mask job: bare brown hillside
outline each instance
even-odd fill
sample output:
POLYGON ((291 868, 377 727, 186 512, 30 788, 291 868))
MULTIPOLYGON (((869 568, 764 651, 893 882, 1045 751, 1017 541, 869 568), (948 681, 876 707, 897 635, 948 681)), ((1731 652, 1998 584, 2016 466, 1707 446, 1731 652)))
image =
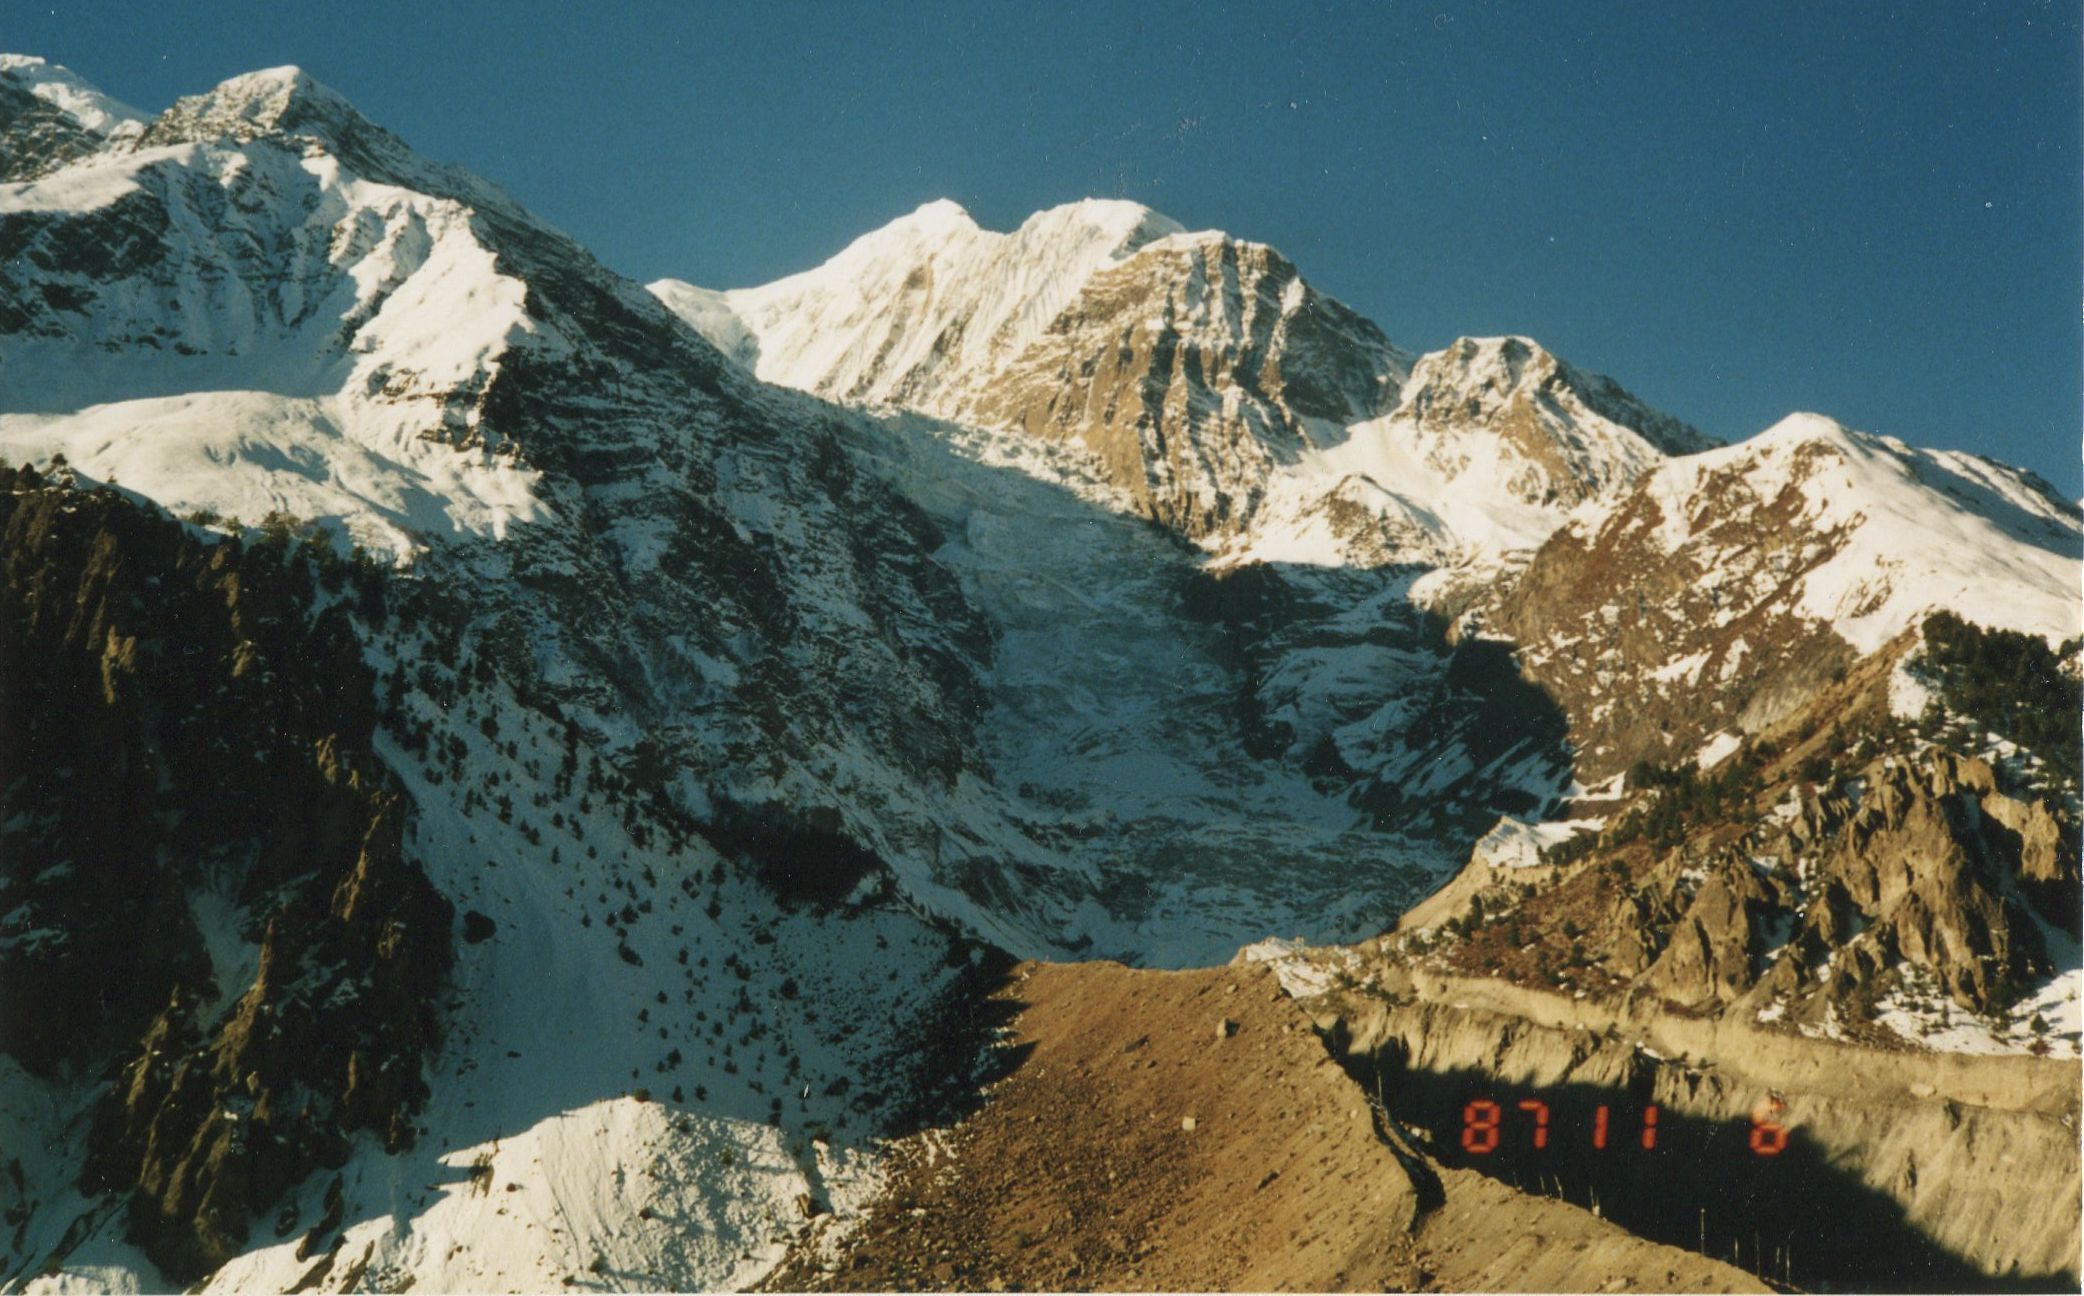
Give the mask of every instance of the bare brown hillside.
POLYGON ((825 1221, 770 1280, 772 1289, 1171 1290, 1765 1290, 1752 1275, 1680 1250, 1642 1241, 1568 1204, 1527 1195, 1467 1171, 1443 1169, 1383 1142, 1363 1093, 1332 1060, 1304 1014, 1262 966, 1157 973, 1101 964, 1019 966, 999 994, 1016 1006, 1010 1041, 1022 1057, 981 1108, 953 1127, 908 1138, 884 1194, 851 1230, 825 1221))

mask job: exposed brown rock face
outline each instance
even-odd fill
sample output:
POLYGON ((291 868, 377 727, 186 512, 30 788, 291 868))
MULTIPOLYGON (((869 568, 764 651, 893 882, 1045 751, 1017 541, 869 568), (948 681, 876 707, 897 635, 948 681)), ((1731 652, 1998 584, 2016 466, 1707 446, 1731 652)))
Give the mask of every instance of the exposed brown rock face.
POLYGON ((1475 865, 1455 890, 1458 917, 1430 906, 1421 924, 1445 933, 1448 965, 1532 984, 1643 1000, 1698 1014, 1755 1015, 1904 1048, 1902 1038, 1873 1024, 1876 998, 1894 991, 1942 996, 1969 1013, 1988 1016, 2008 1006, 2026 984, 2052 970, 2039 923, 2075 930, 2078 856, 2073 816, 2044 790, 2005 786, 1987 762, 1915 740, 1878 707, 1893 657, 1883 654, 1867 661, 1773 733, 1778 745, 1742 752, 1710 775, 1682 773, 1639 791, 1612 816, 1598 840, 1556 855, 1544 869, 1492 870, 1475 865))
POLYGON ((1342 425, 1383 412, 1395 401, 1405 362, 1373 324, 1303 283, 1294 266, 1265 246, 1210 237, 1167 240, 1093 276, 1077 298, 1023 354, 958 403, 957 416, 1053 439, 1079 439, 1100 457, 1111 480, 1128 492, 1143 513, 1194 538, 1235 532, 1256 508, 1271 467, 1304 444, 1306 419, 1326 419, 1342 425))
POLYGON ((1502 454, 1517 467, 1504 482, 1508 493, 1525 504, 1570 506, 1629 484, 1661 454, 1684 454, 1715 444, 1689 425, 1646 405, 1611 379, 1574 368, 1526 337, 1461 338, 1442 351, 1425 356, 1413 368, 1397 415, 1422 431, 1427 462, 1450 480, 1468 467, 1473 454, 1502 454), (1602 420, 1641 438, 1650 452, 1631 454, 1614 442, 1609 431, 1596 427, 1602 420), (1476 431, 1489 432, 1496 439, 1471 437, 1476 431))
POLYGON ((9 914, 0 936, 0 1046, 33 1070, 107 1067, 113 1083, 96 1115, 83 1184, 91 1191, 130 1192, 131 1233, 168 1276, 187 1281, 221 1264, 245 1242, 250 1217, 319 1165, 344 1160, 350 1135, 366 1128, 395 1149, 411 1143, 422 1057, 438 1038, 433 1000, 450 963, 450 907, 400 849, 409 806, 370 753, 375 704, 348 611, 337 604, 314 620, 308 611, 319 588, 344 589, 347 564, 298 554, 281 538, 210 545, 108 493, 52 487, 26 472, 0 471, 0 911, 9 914), (251 981, 227 982, 240 969, 214 966, 190 897, 204 889, 232 895, 244 939, 260 944, 251 981))
MULTIPOLYGON (((2017 835, 2019 856, 2018 875, 2022 889, 2042 913, 2059 923, 2073 922, 2080 909, 2079 843, 2075 825, 2067 824, 2046 802, 2032 799, 2022 800, 2000 795, 1982 796, 1979 806, 2001 829, 2017 835)), ((1985 829, 2000 837, 1995 829, 1985 829)))
POLYGON ((1764 827, 1696 867, 1708 875, 1689 903, 1669 891, 1680 915, 1642 983, 1674 1001, 1700 1006, 1790 1000, 1795 1018, 1817 1020, 1828 1012, 1857 1028, 1878 992, 1900 982, 1902 966, 1918 969, 1959 1006, 1979 1014, 1997 1010, 2027 980, 2050 969, 2037 929, 2012 894, 2026 867, 2018 836, 2003 829, 2001 815, 2027 817, 2027 806, 1997 790, 1988 765, 1935 751, 1921 758, 1885 756, 1857 770, 1863 791, 1841 786, 1807 796, 1804 813, 1782 828, 1764 827), (1792 933, 1783 947, 1773 947, 1768 933, 1776 929, 1792 933))
POLYGON ((1690 503, 1699 507, 1682 546, 1668 551, 1659 531, 1674 503, 1638 489, 1591 531, 1567 525, 1548 540, 1496 610, 1497 626, 1519 642, 1529 675, 1568 711, 1582 777, 1592 783, 1644 759, 1659 760, 1689 754, 1718 729, 1738 724, 1755 733, 1784 717, 1845 671, 1856 654, 1829 626, 1801 615, 1790 603, 1800 578, 1833 556, 1837 538, 1802 522, 1803 495, 1792 483, 1772 498, 1759 499, 1741 471, 1705 481, 1690 503))
MULTIPOLYGON (((2000 1006, 2023 979, 2048 969, 2041 940, 2019 904, 2006 898, 2030 867, 2022 839, 2004 827, 2005 820, 2034 820, 2053 826, 2054 816, 2049 804, 2017 801, 1997 789, 1992 769, 1983 762, 1934 751, 1921 760, 1888 758, 1868 764, 1858 775, 1866 786, 1836 832, 1815 841, 1822 855, 1820 874, 1832 899, 1843 898, 1858 914, 1867 941, 1838 979, 1863 989, 1899 962, 1923 968, 1960 1005, 1984 1013, 2000 1006)), ((2076 856, 2073 840, 2035 864, 2075 883, 2076 856)), ((2074 926, 2076 916, 2051 909, 2045 916, 2055 922, 2074 926)), ((1788 849, 1800 850, 1805 842, 1792 829, 1784 840, 1788 849)), ((1830 915, 1816 915, 1819 931, 1830 915)))
POLYGON ((2076 1290, 2079 1250, 2078 1063, 2068 1060, 1886 1051, 1669 1011, 1648 1002, 1622 1003, 1377 962, 1365 946, 1348 968, 1356 984, 1304 1001, 1369 1093, 1379 1084, 1393 1115, 1432 1135, 1445 1160, 1453 1158, 1469 1076, 1509 1108, 1518 1093, 1556 1104, 1556 1132, 1547 1151, 1508 1139, 1501 1156, 1480 1158, 1484 1172, 1529 1183, 1539 1175, 1571 1201, 1596 1196, 1608 1220, 1643 1236, 1743 1257, 1799 1290, 1860 1289, 1909 1291, 2076 1290), (1659 1147, 1667 1163, 1655 1174, 1584 1146, 1580 1121, 1591 1104, 1647 1101, 1664 1108, 1659 1147), (1771 1095, 1792 1138, 1790 1155, 1767 1161, 1743 1150, 1762 1095, 1771 1095))

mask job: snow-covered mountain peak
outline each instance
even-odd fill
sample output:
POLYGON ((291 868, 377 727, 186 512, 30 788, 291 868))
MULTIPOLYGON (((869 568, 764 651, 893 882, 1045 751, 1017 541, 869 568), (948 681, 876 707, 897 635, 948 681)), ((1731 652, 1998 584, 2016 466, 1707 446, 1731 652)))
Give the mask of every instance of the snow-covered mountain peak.
POLYGON ((1916 453, 1905 442, 1885 434, 1856 430, 1825 414, 1797 410, 1787 415, 1753 437, 1730 448, 1741 452, 1741 457, 1761 471, 1768 465, 1789 465, 1799 461, 1808 462, 1820 457, 1828 459, 1864 458, 1877 454, 1902 456, 1916 453))
POLYGON ((750 299, 788 285, 837 287, 846 280, 861 288, 927 262, 954 264, 985 259, 995 264, 1084 262, 1095 253, 1113 261, 1156 239, 1181 231, 1180 224, 1132 201, 1089 199, 1035 212, 1010 233, 984 230, 963 206, 946 198, 929 201, 911 212, 861 236, 820 267, 760 288, 741 290, 733 296, 750 299))
POLYGON ((1577 417, 1588 414, 1629 431, 1662 454, 1683 454, 1707 448, 1716 443, 1679 420, 1647 406, 1609 378, 1570 366, 1531 338, 1516 335, 1499 337, 1465 337, 1421 359, 1414 367, 1399 413, 1425 425, 1481 423, 1497 418, 1515 402, 1523 399, 1577 417))
POLYGON ((1412 363, 1393 410, 1313 440, 1269 482, 1265 505, 1251 530, 1225 549, 1224 562, 1272 561, 1317 566, 1417 563, 1487 570, 1522 563, 1580 504, 1614 495, 1672 456, 1715 444, 1692 427, 1643 403, 1610 379, 1575 368, 1525 336, 1465 337, 1412 363))
POLYGON ((309 134, 329 137, 344 129, 365 128, 369 125, 348 100, 295 66, 283 66, 234 76, 202 94, 182 97, 151 123, 144 142, 149 145, 228 139, 243 141, 270 134, 309 134))
POLYGON ((10 83, 67 114, 83 128, 100 135, 110 135, 129 124, 144 122, 146 115, 104 93, 67 68, 33 55, 0 53, 0 82, 10 83))
POLYGON ((924 226, 937 225, 975 229, 977 224, 966 209, 951 199, 941 198, 925 202, 907 216, 899 218, 893 225, 911 224, 924 226))
POLYGON ((1009 232, 985 230, 965 207, 949 198, 934 199, 858 238, 849 246, 848 252, 980 237, 987 242, 1010 240, 1037 254, 1046 255, 1045 249, 1057 244, 1095 242, 1110 244, 1123 254, 1148 242, 1183 231, 1181 224, 1150 208, 1128 200, 1084 199, 1036 211, 1009 232))
POLYGON ((1873 434, 1857 434, 1830 416, 1814 412, 1796 411, 1788 414, 1755 436, 1746 444, 1757 449, 1786 444, 1788 445, 1811 441, 1847 442, 1859 437, 1869 437, 1873 434))
MULTIPOLYGON (((274 510, 319 520, 378 552, 413 553, 437 535, 503 534, 508 523, 543 515, 519 442, 489 434, 484 415, 520 339, 547 357, 587 329, 566 324, 539 285, 590 273, 591 259, 474 176, 424 159, 299 68, 250 73, 178 101, 127 140, 77 131, 21 93, 0 103, 0 223, 20 213, 24 255, 0 270, 0 297, 30 304, 0 325, 0 381, 11 397, 0 430, 13 456, 64 454, 92 478, 115 477, 169 506, 253 520, 274 510)), ((602 274, 596 304, 614 298, 647 314, 645 330, 678 333, 653 299, 602 274)))
POLYGON ((25 180, 44 175, 108 146, 111 142, 135 139, 144 129, 143 115, 106 95, 65 68, 29 55, 0 54, 0 179, 25 180))
POLYGON ((1122 502, 1237 561, 1344 565, 1523 562, 1578 504, 1620 491, 1666 458, 1716 444, 1689 425, 1642 402, 1611 379, 1571 366, 1526 336, 1464 338, 1420 360, 1394 346, 1374 324, 1311 286, 1279 250, 1214 230, 1194 231, 1136 202, 1090 199, 1039 211, 1008 234, 984 230, 954 202, 931 203, 858 239, 821 266, 764 286, 719 294, 669 279, 650 285, 677 315, 760 378, 850 403, 904 407, 973 425, 1085 445, 1122 502))
POLYGON ((1682 557, 1720 585, 1740 585, 1749 578, 1760 536, 1791 556, 1759 589, 1795 615, 1826 626, 1860 652, 1874 651, 1933 610, 1948 609, 1982 625, 2020 630, 2058 641, 2078 633, 2077 563, 2084 550, 2084 516, 2037 477, 1977 455, 1912 447, 1895 438, 1851 429, 1822 415, 1796 413, 1749 441, 1671 460, 1644 477, 1633 493, 1571 521, 1572 543, 1600 551, 1639 548, 1682 557))
POLYGON ((1039 211, 1024 221, 1013 237, 1032 245, 1066 239, 1112 243, 1117 256, 1125 255, 1158 239, 1184 232, 1184 227, 1166 215, 1129 200, 1087 199, 1039 211))
POLYGON ((1670 463, 1646 483, 1664 506, 1660 535, 1672 540, 1690 523, 1683 502, 1721 480, 1740 485, 1747 496, 1767 504, 1794 488, 1805 502, 1807 521, 1829 527, 1859 523, 1876 515, 1919 516, 1960 511, 2030 544, 2066 551, 2078 546, 2083 527, 2078 508, 2036 475, 1969 452, 1915 448, 1893 436, 1853 429, 1825 415, 1795 412, 1748 441, 1670 463))
POLYGON ((983 229, 955 202, 939 199, 862 236, 818 267, 766 285, 723 293, 724 312, 692 285, 661 279, 652 290, 727 354, 753 357, 757 375, 769 381, 851 401, 931 407, 936 397, 976 381, 1025 349, 1071 301, 1094 273, 1181 226, 1140 204, 1092 199, 1038 212, 1008 234, 983 229), (740 329, 757 340, 757 347, 740 346, 740 329))
POLYGON ((959 204, 945 198, 930 201, 876 229, 858 237, 832 261, 850 265, 869 264, 886 257, 929 253, 935 248, 964 241, 981 232, 974 218, 959 204))
POLYGON ((1427 367, 1474 375, 1495 381, 1502 378, 1507 386, 1515 384, 1529 362, 1553 364, 1554 357, 1536 341, 1522 334, 1484 337, 1465 336, 1439 351, 1425 357, 1427 367))
POLYGON ((1556 357, 1530 338, 1518 335, 1497 337, 1462 337, 1439 351, 1423 356, 1415 366, 1403 406, 1413 416, 1423 420, 1458 419, 1472 413, 1489 413, 1526 387, 1555 377, 1560 366, 1556 357))
POLYGON ((1968 453, 1920 449, 1813 414, 1795 414, 1748 441, 1667 460, 1624 489, 1583 505, 1546 541, 1489 623, 1518 642, 1523 663, 1570 712, 1582 778, 1605 777, 1641 758, 1687 757, 1714 732, 1760 733, 1863 656, 1898 645, 1933 612, 1948 611, 1980 626, 2029 633, 2059 644, 2084 630, 2077 594, 2084 555, 2084 515, 2032 475, 1968 453))

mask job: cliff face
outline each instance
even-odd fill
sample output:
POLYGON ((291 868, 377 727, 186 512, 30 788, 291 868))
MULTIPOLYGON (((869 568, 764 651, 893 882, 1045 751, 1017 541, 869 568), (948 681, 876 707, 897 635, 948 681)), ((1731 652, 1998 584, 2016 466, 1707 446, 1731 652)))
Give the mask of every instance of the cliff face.
MULTIPOLYGON (((1859 1024, 1873 1015, 1874 1000, 1892 987, 1924 983, 1969 1013, 1988 1014, 2008 1006, 2020 987, 2053 970, 2030 908, 2019 902, 2022 881, 2030 871, 2075 878, 2075 854, 2048 804, 2006 796, 1988 764, 1937 751, 1920 757, 1886 755, 1859 767, 1849 780, 1794 792, 1785 803, 1792 813, 1711 854, 1674 852, 1652 872, 1645 901, 1619 907, 1606 967, 1618 975, 1639 969, 1644 986, 1680 1003, 1715 1006, 1740 1001, 1771 1013, 1776 1002, 1798 1022, 1859 1024), (2007 825, 2018 824, 2036 839, 2030 864, 2024 834, 2007 825)), ((2050 908, 2045 919, 2073 923, 2075 917, 2050 908)))
POLYGON ((1740 1258, 1746 1268, 1811 1290, 1837 1286, 1891 1290, 2074 1289, 2078 1249, 2077 1063, 1888 1053, 1665 1013, 1628 1011, 1490 980, 1363 971, 1364 985, 1305 1000, 1348 1068, 1428 1152, 1459 1172, 1541 1180, 1569 1201, 1596 1202, 1606 1220, 1645 1238, 1740 1258), (1516 1114, 1521 1097, 1551 1106, 1555 1125, 1547 1149, 1530 1150, 1523 1127, 1515 1124, 1494 1157, 1472 1157, 1456 1148, 1463 1101, 1480 1095, 1516 1114), (1753 1156, 1746 1142, 1762 1111, 1787 1133, 1783 1156, 1753 1156), (1595 1153, 1587 1144, 1593 1107, 1604 1104, 1628 1136, 1595 1153), (1645 1102, 1662 1110, 1656 1149, 1640 1150, 1634 1119, 1645 1102))
POLYGON ((199 1277, 240 1249, 253 1216, 317 1166, 342 1160, 356 1131, 369 1130, 393 1148, 411 1144, 422 1060, 439 1039, 434 1000, 450 960, 450 906, 400 851, 410 805, 369 751, 377 710, 349 606, 382 616, 381 578, 279 534, 213 545, 105 490, 84 492, 10 469, 0 472, 0 853, 0 1048, 36 1074, 106 1075, 113 1083, 94 1114, 82 1187, 130 1194, 129 1233, 172 1278, 199 1277))
POLYGON ((1082 292, 1029 348, 959 402, 953 412, 966 419, 1053 439, 1078 438, 1098 456, 1110 481, 1128 495, 1139 512, 1198 540, 1236 535, 1256 513, 1272 471, 1308 445, 1311 420, 1340 427, 1383 411, 1393 403, 1407 363, 1373 324, 1306 285, 1290 262, 1267 247, 1214 236, 1175 236, 1092 276, 1082 292))
POLYGON ((2022 778, 2021 771, 1918 738, 1875 706, 1871 695, 1890 663, 1871 661, 1755 748, 1744 748, 1707 772, 1640 765, 1631 778, 1642 783, 1596 830, 1511 868, 1477 857, 1453 888, 1404 920, 1416 956, 1473 974, 1494 974, 1535 986, 1660 1003, 1694 1015, 1730 1013, 1788 1030, 1919 1048, 1948 1018, 2005 1020, 2035 1012, 2022 995, 2057 970, 2050 943, 2075 939, 2078 866, 2073 812, 2061 794, 2022 778), (1822 719, 1839 708, 1853 718, 1840 730, 1822 719))

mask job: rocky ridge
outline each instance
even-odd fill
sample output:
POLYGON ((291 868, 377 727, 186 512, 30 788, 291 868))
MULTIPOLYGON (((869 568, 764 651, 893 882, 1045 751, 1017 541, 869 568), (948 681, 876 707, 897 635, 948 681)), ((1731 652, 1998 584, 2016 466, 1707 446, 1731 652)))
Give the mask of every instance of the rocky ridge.
POLYGON ((2079 632, 2078 607, 2068 580, 2084 537, 2084 516, 2034 476, 1962 454, 1918 450, 1811 416, 1796 416, 1750 442, 1671 461, 1609 503, 1579 512, 1543 544, 1519 579, 1494 591, 1470 620, 1514 640, 1528 676, 1568 712, 1582 779, 1597 784, 1641 760, 1688 758, 1718 734, 1759 734, 1797 709, 1863 656, 1879 651, 1934 610, 1949 609, 1985 626, 2024 630, 2058 642, 2079 632))
POLYGON ((1216 232, 1183 233, 1175 222, 1133 204, 1085 202, 1038 213, 1010 235, 983 232, 954 204, 934 203, 860 240, 820 268, 758 288, 712 293, 672 279, 650 285, 690 323, 767 379, 857 403, 900 406, 985 427, 1083 445, 1120 505, 1237 560, 1441 565, 1533 547, 1575 502, 1622 487, 1661 458, 1710 444, 1694 429, 1644 405, 1609 379, 1568 366, 1524 338, 1466 339, 1422 359, 1394 347, 1377 326, 1311 286, 1278 251, 1216 232))

